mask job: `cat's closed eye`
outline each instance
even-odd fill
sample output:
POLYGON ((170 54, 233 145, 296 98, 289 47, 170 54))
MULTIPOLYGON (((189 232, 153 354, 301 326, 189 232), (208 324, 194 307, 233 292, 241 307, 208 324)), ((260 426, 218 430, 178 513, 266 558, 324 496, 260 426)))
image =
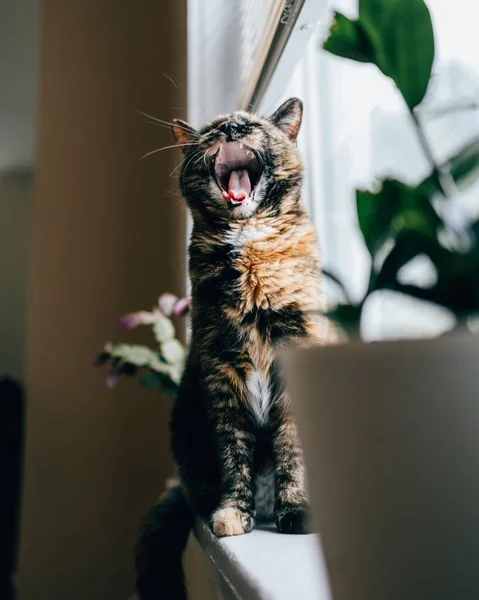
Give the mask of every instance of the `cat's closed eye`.
POLYGON ((274 214, 285 200, 285 196, 277 194, 278 186, 284 191, 289 186, 295 186, 301 180, 303 171, 302 162, 296 147, 296 139, 302 120, 302 103, 294 98, 284 103, 271 117, 266 118, 240 111, 216 119, 197 131, 184 122, 174 121, 173 131, 180 146, 186 154, 181 176, 182 191, 191 209, 203 212, 205 216, 227 221, 240 220, 264 213, 274 214))

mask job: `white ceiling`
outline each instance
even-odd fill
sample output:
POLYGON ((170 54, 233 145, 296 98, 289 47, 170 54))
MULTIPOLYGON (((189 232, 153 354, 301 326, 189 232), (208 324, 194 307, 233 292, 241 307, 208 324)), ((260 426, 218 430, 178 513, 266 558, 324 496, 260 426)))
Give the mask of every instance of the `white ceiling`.
POLYGON ((35 127, 35 115, 37 103, 37 75, 40 44, 40 0, 0 0, 0 173, 34 167, 35 127))

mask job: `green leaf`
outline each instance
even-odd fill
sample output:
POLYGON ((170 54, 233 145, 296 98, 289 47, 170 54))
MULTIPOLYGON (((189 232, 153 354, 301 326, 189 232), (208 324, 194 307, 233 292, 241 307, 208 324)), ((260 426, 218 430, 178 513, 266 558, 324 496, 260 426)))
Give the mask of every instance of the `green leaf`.
POLYGON ((413 297, 432 302, 450 310, 460 317, 469 314, 476 314, 479 309, 479 244, 473 244, 468 252, 459 252, 450 250, 440 245, 438 241, 419 232, 405 231, 398 236, 395 246, 385 260, 375 282, 375 289, 389 289, 403 293, 413 297), (425 254, 430 259, 437 270, 437 281, 433 286, 426 288, 413 285, 405 285, 398 282, 397 277, 399 270, 417 255, 425 254))
POLYGON ((376 194, 366 191, 357 191, 356 196, 357 213, 360 227, 366 246, 373 257, 389 236, 389 232, 394 215, 399 209, 395 193, 390 199, 383 193, 384 187, 380 193, 376 194))
POLYGON ((372 47, 368 38, 362 29, 361 24, 357 21, 351 20, 339 12, 335 12, 334 21, 331 27, 329 36, 323 45, 324 50, 332 54, 361 62, 374 62, 374 56, 372 47))
POLYGON ((384 71, 386 75, 392 77, 410 109, 420 104, 424 97, 427 89, 431 74, 435 51, 434 34, 429 10, 423 0, 392 0, 382 2, 390 8, 384 15, 384 21, 381 36, 387 67, 384 71))
POLYGON ((475 241, 475 245, 479 247, 479 220, 475 220, 469 226, 476 239, 475 241))
POLYGON ((360 306, 349 304, 339 304, 327 312, 325 315, 340 326, 347 334, 354 336, 359 334, 362 309, 362 306, 360 306))
POLYGON ((379 272, 374 279, 374 286, 370 291, 381 289, 395 289, 397 282, 397 275, 400 269, 419 254, 426 253, 427 248, 424 236, 414 231, 404 231, 399 234, 395 240, 395 244, 388 255, 385 259, 379 272))
POLYGON ((160 346, 161 354, 165 361, 170 364, 174 364, 183 363, 185 356, 185 350, 181 343, 177 339, 173 339, 162 342, 160 346))
POLYGON ((382 189, 376 193, 365 191, 357 191, 356 196, 357 211, 360 228, 367 247, 372 257, 378 252, 388 238, 393 237, 401 230, 406 229, 422 231, 434 237, 441 222, 430 202, 421 192, 400 182, 392 180, 383 181, 382 189))
POLYGON ((340 13, 335 13, 335 20, 330 31, 330 35, 323 45, 324 49, 333 54, 356 61, 373 63, 387 76, 393 79, 411 110, 423 100, 430 79, 435 51, 434 34, 429 11, 423 0, 359 0, 359 20, 351 20, 340 13))
POLYGON ((385 24, 388 19, 388 15, 391 9, 391 0, 359 0, 359 22, 365 35, 366 35, 373 50, 374 60, 371 61, 386 75, 390 76, 388 64, 385 54, 383 35, 385 24))
POLYGON ((479 175, 479 139, 475 139, 466 146, 457 154, 448 161, 444 167, 449 170, 457 185, 461 190, 466 189, 476 181, 479 175))
POLYGON ((142 346, 123 344, 118 344, 112 348, 111 353, 112 357, 120 359, 138 367, 155 365, 158 361, 157 353, 146 347, 142 346))
POLYGON ((442 194, 440 182, 436 172, 433 172, 427 177, 419 184, 417 185, 416 190, 421 194, 430 199, 434 197, 439 193, 442 194))
POLYGON ((165 316, 159 315, 157 319, 153 326, 153 331, 156 339, 159 344, 175 338, 175 330, 173 324, 170 319, 165 316))
POLYGON ((359 23, 373 48, 374 62, 384 74, 392 78, 395 82, 410 109, 418 105, 424 97, 429 83, 434 57, 434 34, 429 11, 423 0, 359 0, 359 23))
POLYGON ((171 396, 175 396, 178 388, 177 384, 173 381, 167 376, 156 372, 148 372, 140 378, 140 384, 145 387, 152 389, 157 389, 171 396))

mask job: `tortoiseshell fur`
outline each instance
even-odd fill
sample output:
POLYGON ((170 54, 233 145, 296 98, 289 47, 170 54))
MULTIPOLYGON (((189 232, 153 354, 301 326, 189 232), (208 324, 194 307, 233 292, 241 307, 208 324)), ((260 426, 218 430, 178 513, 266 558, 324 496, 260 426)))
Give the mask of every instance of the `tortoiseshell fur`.
POLYGON ((171 423, 172 449, 178 467, 182 489, 193 512, 207 521, 217 536, 247 534, 255 525, 255 487, 257 474, 273 472, 275 489, 274 516, 278 530, 285 533, 306 532, 308 499, 301 446, 286 391, 279 375, 275 355, 283 343, 326 344, 336 340, 336 332, 327 320, 315 311, 325 308, 320 275, 320 257, 315 230, 301 203, 303 165, 295 143, 302 117, 302 104, 293 98, 268 119, 242 112, 219 118, 196 132, 183 122, 176 122, 175 133, 186 152, 181 178, 181 189, 193 216, 193 227, 189 249, 189 267, 192 286, 192 337, 185 373, 173 408, 171 423), (255 190, 252 207, 232 209, 224 200, 212 171, 212 162, 222 142, 239 140, 253 150, 262 167, 262 177, 255 190))

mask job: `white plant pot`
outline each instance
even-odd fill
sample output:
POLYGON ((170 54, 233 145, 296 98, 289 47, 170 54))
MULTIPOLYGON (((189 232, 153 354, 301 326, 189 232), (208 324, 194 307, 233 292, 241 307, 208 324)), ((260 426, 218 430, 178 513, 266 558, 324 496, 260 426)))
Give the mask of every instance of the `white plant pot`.
POLYGON ((448 337, 431 340, 362 344, 358 343, 326 348, 286 351, 283 361, 304 448, 315 528, 320 534, 334 600, 479 600, 479 338, 448 337))

